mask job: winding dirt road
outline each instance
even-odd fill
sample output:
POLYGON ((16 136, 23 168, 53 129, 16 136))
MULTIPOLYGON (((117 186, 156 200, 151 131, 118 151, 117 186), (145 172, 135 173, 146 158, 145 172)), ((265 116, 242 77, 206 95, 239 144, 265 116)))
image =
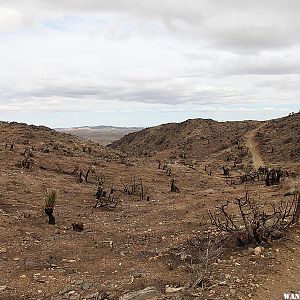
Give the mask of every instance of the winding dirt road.
POLYGON ((245 137, 245 141, 246 145, 251 153, 252 157, 253 165, 256 170, 261 166, 263 166, 265 165, 260 154, 258 144, 255 139, 256 134, 261 128, 267 124, 268 123, 265 123, 260 126, 249 132, 245 137))

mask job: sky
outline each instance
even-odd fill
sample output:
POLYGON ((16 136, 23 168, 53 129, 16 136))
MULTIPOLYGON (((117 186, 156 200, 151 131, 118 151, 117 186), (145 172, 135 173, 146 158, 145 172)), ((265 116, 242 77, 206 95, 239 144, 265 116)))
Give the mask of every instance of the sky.
POLYGON ((139 126, 145 127, 170 122, 179 122, 191 118, 212 118, 218 120, 268 119, 280 117, 300 109, 300 0, 94 0, 0 0, 0 120, 24 122, 32 124, 41 124, 53 127, 64 127, 92 125, 139 126))

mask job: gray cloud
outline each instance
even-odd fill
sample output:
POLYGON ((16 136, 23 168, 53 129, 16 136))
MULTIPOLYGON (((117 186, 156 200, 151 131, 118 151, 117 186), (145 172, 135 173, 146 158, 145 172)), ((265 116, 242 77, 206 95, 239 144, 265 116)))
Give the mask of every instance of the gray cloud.
POLYGON ((231 0, 224 1, 212 0, 187 0, 183 2, 179 0, 154 0, 150 1, 132 0, 87 0, 83 1, 73 0, 25 0, 21 2, 16 0, 1 1, 2 6, 15 9, 18 26, 21 14, 24 25, 70 13, 81 13, 94 14, 106 12, 130 15, 142 20, 160 20, 168 27, 171 32, 204 39, 212 45, 229 49, 233 51, 257 51, 268 48, 284 48, 299 43, 300 37, 298 31, 300 24, 299 14, 300 4, 299 0, 255 0, 251 1, 231 0))
MULTIPOLYGON (((229 98, 232 100, 239 95, 235 89, 226 88, 215 86, 197 86, 195 83, 187 81, 181 82, 176 79, 162 82, 142 83, 139 80, 137 85, 133 81, 127 82, 123 82, 122 86, 112 85, 71 87, 70 84, 62 85, 47 85, 27 90, 12 90, 0 98, 8 105, 14 105, 25 100, 43 103, 47 102, 51 103, 53 99, 62 99, 58 101, 63 101, 64 97, 74 101, 82 101, 83 104, 90 100, 95 105, 99 104, 103 101, 135 102, 153 104, 168 104, 166 105, 193 104, 203 105, 210 104, 223 104, 222 100, 229 98)), ((241 100, 237 102, 244 103, 241 100)))
POLYGON ((150 1, 136 0, 0 0, 0 85, 0 110, 34 110, 89 111, 115 109, 127 107, 143 109, 168 105, 180 110, 186 105, 190 107, 209 105, 222 106, 251 104, 255 105, 280 103, 299 104, 300 37, 298 33, 300 4, 299 0, 255 0, 251 1, 235 0, 154 0, 150 1))
POLYGON ((263 49, 283 48, 298 44, 300 40, 298 29, 300 25, 300 20, 299 16, 300 4, 299 0, 254 0, 250 1, 232 0, 221 1, 215 0, 187 0, 183 2, 179 0, 154 0, 150 1, 132 0, 87 0, 83 1, 75 0, 22 0, 2 0, 0 5, 15 10, 16 27, 22 19, 24 25, 72 13, 80 13, 93 14, 109 12, 121 15, 130 15, 143 20, 159 20, 168 27, 171 33, 184 35, 186 37, 203 39, 212 46, 223 47, 232 51, 259 51, 263 49))

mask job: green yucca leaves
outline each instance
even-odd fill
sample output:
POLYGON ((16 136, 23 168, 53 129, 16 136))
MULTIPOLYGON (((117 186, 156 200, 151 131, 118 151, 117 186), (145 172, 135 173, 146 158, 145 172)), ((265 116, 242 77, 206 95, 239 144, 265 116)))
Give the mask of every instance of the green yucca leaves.
POLYGON ((47 197, 45 203, 45 207, 48 208, 53 208, 55 204, 57 195, 57 192, 54 190, 49 190, 47 194, 47 197))

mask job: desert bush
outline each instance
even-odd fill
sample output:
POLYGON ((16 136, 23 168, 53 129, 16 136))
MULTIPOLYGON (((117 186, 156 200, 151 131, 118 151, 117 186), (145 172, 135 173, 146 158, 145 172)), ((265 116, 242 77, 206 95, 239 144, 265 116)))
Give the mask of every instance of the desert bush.
POLYGON ((119 200, 118 198, 114 196, 114 190, 115 189, 111 188, 109 194, 108 192, 104 190, 103 186, 99 186, 95 195, 96 197, 96 202, 94 206, 94 208, 105 207, 110 208, 114 208, 119 204, 119 200))
POLYGON ((209 214, 212 225, 221 231, 228 233, 236 241, 237 245, 241 246, 253 243, 260 244, 269 244, 271 240, 279 238, 283 236, 286 230, 299 220, 300 206, 299 193, 292 198, 288 197, 286 201, 282 200, 277 204, 273 202, 269 205, 260 205, 250 198, 248 191, 246 190, 245 197, 237 198, 233 201, 229 201, 219 206, 215 206, 217 211, 213 213, 209 210, 209 214))
POLYGON ((210 236, 201 242, 205 245, 203 251, 199 251, 197 259, 194 263, 191 259, 189 271, 191 278, 192 283, 191 290, 201 287, 200 288, 204 289, 210 286, 210 279, 211 271, 210 266, 223 252, 223 247, 216 242, 217 241, 212 240, 210 236))
POLYGON ((34 162, 34 160, 30 157, 25 157, 25 158, 19 161, 15 164, 17 168, 18 167, 24 169, 30 170, 34 162))
POLYGON ((121 179, 121 183, 122 187, 120 190, 122 193, 130 195, 134 195, 139 196, 140 200, 142 200, 146 197, 147 198, 146 194, 148 193, 148 188, 145 187, 142 179, 140 178, 139 180, 134 177, 132 178, 131 178, 129 182, 126 182, 121 179))

